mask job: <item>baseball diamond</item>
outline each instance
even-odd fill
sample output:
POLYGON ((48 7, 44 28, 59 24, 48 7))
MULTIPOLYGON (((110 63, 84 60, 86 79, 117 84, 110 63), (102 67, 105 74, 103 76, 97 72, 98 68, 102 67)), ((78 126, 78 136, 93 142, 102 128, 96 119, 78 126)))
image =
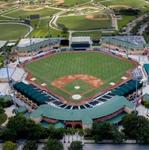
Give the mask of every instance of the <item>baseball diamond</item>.
POLYGON ((64 98, 68 102, 78 103, 83 100, 92 97, 106 89, 112 87, 111 82, 118 83, 122 81, 122 76, 129 76, 129 70, 133 69, 136 66, 132 62, 126 59, 114 56, 100 52, 94 52, 88 51, 85 53, 80 51, 78 52, 67 52, 51 54, 47 57, 35 60, 25 65, 26 70, 29 72, 30 76, 29 81, 36 84, 40 86, 44 84, 44 87, 56 95, 64 98), (80 94, 80 98, 76 101, 72 96, 80 94), (79 88, 74 88, 75 86, 79 86, 79 88), (43 69, 39 69, 41 65, 43 69), (32 81, 33 77, 36 80, 32 81))

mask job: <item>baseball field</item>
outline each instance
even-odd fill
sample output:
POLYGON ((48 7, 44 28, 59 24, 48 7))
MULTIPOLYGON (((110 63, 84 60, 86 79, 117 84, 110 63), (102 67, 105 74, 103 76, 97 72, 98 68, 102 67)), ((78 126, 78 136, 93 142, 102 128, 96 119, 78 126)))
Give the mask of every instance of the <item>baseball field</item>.
POLYGON ((127 71, 133 68, 135 66, 129 61, 114 57, 113 56, 98 52, 64 52, 62 53, 53 54, 48 57, 37 60, 25 65, 26 68, 32 75, 29 80, 39 84, 38 85, 48 89, 58 95, 59 95, 68 101, 79 102, 84 99, 91 97, 112 85, 111 84, 115 84, 121 81, 121 78, 126 75, 127 71), (72 97, 76 95, 81 96, 76 100, 72 97))

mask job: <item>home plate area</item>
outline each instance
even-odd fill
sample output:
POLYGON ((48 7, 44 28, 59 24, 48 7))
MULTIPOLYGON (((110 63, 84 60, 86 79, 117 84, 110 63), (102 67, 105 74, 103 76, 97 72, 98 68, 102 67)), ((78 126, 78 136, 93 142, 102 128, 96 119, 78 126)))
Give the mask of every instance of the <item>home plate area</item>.
POLYGON ((75 100, 80 100, 82 96, 78 94, 74 94, 76 95, 72 95, 72 99, 75 100))

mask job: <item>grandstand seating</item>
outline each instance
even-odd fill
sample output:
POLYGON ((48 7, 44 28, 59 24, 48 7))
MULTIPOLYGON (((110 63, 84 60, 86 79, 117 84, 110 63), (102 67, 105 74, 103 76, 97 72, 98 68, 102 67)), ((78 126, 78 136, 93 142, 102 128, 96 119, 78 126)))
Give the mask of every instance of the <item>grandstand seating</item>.
POLYGON ((111 44, 123 47, 123 48, 134 49, 139 49, 143 48, 145 43, 146 43, 143 37, 141 36, 111 36, 107 37, 102 37, 102 42, 105 43, 111 44))
MULTIPOLYGON (((75 106, 67 104, 62 103, 62 102, 58 97, 54 96, 51 94, 38 88, 33 85, 29 84, 24 84, 26 83, 20 82, 13 85, 14 89, 21 93, 23 95, 27 97, 28 99, 34 101, 32 102, 38 105, 38 106, 44 104, 51 104, 57 107, 65 109, 69 109, 75 110, 80 109, 87 109, 95 107, 99 105, 101 105, 108 101, 110 101, 113 97, 117 95, 120 96, 125 96, 136 90, 136 83, 138 88, 142 87, 142 83, 138 82, 140 81, 132 80, 131 80, 119 86, 111 91, 108 91, 108 92, 98 96, 92 99, 92 101, 90 101, 84 104, 79 106, 75 106)), ((27 102, 24 98, 23 96, 23 101, 26 101, 27 103, 31 104, 31 101, 27 102)))

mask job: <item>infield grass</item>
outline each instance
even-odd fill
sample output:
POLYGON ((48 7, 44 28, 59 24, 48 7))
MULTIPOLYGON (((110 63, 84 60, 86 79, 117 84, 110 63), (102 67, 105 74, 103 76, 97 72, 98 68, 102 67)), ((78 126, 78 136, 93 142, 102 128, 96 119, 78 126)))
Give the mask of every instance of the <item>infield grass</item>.
POLYGON ((65 90, 70 92, 72 94, 83 94, 88 91, 94 88, 88 83, 82 80, 76 80, 72 82, 65 85, 64 88, 65 90), (75 88, 77 85, 79 88, 80 89, 75 88))

